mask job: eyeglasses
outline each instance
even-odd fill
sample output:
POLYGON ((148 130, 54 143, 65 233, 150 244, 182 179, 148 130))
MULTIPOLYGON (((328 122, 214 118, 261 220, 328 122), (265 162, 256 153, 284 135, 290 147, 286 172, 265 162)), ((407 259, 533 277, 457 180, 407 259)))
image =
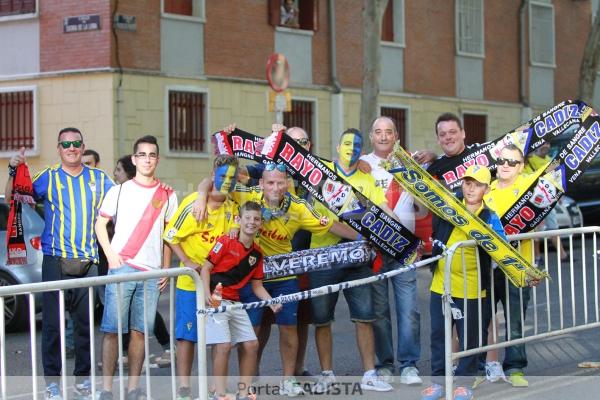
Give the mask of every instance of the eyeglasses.
POLYGON ((59 144, 61 145, 63 149, 69 149, 71 146, 72 144, 75 148, 79 148, 82 146, 83 142, 82 140, 75 140, 73 141, 60 141, 59 144))
POLYGON ((307 138, 302 138, 298 139, 292 139, 295 141, 300 145, 303 146, 305 146, 311 141, 307 138))
POLYGON ((496 160, 496 164, 499 166, 501 166, 505 164, 507 162, 510 167, 514 167, 522 162, 523 161, 505 158, 499 158, 496 160))
POLYGON ((268 171, 272 171, 276 169, 281 172, 287 172, 287 169, 285 165, 284 164, 270 163, 266 163, 265 166, 265 170, 268 171))
POLYGON ((139 159, 148 158, 146 159, 154 160, 158 158, 158 155, 155 153, 151 153, 147 154, 142 152, 140 153, 138 153, 134 154, 135 157, 139 159))

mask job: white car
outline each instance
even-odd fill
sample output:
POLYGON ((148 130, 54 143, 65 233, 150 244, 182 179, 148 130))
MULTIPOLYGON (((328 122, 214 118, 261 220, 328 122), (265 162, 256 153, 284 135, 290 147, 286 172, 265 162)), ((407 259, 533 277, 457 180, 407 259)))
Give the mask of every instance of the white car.
POLYGON ((583 226, 583 217, 579 207, 575 201, 571 198, 567 196, 562 196, 553 210, 556 210, 557 221, 559 229, 581 227, 583 226))

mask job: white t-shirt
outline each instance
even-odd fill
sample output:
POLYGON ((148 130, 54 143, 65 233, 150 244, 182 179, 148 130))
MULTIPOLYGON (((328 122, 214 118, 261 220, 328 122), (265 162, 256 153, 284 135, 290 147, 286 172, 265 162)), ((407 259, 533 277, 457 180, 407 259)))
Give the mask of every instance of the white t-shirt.
POLYGON ((147 186, 137 182, 134 178, 120 185, 114 186, 108 191, 99 211, 101 216, 112 219, 115 224, 115 233, 111 242, 112 247, 123 259, 128 265, 142 270, 159 269, 162 265, 163 234, 164 226, 174 214, 178 207, 177 196, 173 191, 169 196, 166 190, 161 187, 158 179, 154 184, 147 186))
POLYGON ((402 189, 400 185, 390 187, 394 179, 392 175, 380 166, 381 161, 385 160, 372 153, 360 157, 360 159, 368 162, 372 169, 370 174, 374 177, 377 186, 383 188, 386 193, 386 197, 388 201, 388 205, 394 212, 404 226, 414 233, 415 229, 414 208, 414 201, 412 196, 402 189), (399 195, 389 192, 392 190, 399 190, 399 195), (390 204, 390 199, 395 199, 394 204, 390 204))

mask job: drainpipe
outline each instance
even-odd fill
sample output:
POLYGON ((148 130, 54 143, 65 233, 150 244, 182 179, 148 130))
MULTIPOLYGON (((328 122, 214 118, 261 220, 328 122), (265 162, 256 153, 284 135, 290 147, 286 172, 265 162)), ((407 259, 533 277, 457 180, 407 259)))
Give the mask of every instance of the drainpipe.
POLYGON ((330 37, 330 68, 331 80, 333 88, 333 93, 337 94, 341 93, 341 86, 338 80, 337 73, 336 41, 335 24, 335 5, 334 0, 328 0, 329 29, 330 37))
POLYGON ((335 0, 328 0, 329 33, 330 55, 330 71, 332 87, 332 91, 330 97, 330 113, 331 117, 330 134, 330 147, 331 151, 330 155, 332 159, 335 157, 335 151, 337 144, 338 135, 344 128, 344 109, 342 89, 337 76, 336 40, 335 27, 335 0))
POLYGON ((519 90, 519 101, 522 105, 522 120, 524 121, 530 119, 532 114, 527 94, 525 78, 527 62, 525 34, 526 32, 526 12, 528 4, 528 0, 522 0, 519 10, 519 90))

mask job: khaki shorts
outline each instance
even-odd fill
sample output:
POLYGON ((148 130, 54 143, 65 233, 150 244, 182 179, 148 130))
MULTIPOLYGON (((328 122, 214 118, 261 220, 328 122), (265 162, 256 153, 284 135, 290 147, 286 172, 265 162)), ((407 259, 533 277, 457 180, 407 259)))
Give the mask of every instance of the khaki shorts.
MULTIPOLYGON (((240 309, 230 310, 225 312, 208 315, 206 321, 206 345, 225 343, 238 343, 250 341, 257 339, 246 310, 240 309)), ((222 300, 221 305, 241 304, 242 303, 226 300, 222 300)))

